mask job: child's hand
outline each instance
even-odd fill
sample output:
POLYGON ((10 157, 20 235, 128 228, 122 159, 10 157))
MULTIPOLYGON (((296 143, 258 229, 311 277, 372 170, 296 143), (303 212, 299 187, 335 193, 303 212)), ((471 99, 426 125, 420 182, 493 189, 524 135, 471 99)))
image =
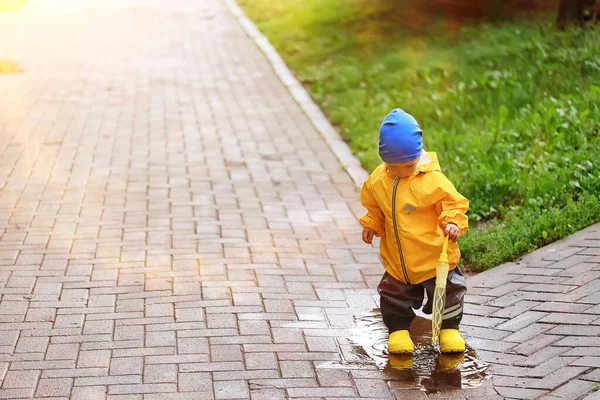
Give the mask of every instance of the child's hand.
MULTIPOLYGON (((449 237, 452 241, 456 242, 460 236, 460 232, 459 228, 454 224, 450 223, 446 226, 444 234, 449 237)), ((364 231, 363 233, 363 238, 364 236, 364 231)))
POLYGON ((368 244, 372 244, 372 241, 374 236, 376 232, 373 230, 369 228, 364 228, 362 234, 362 240, 366 243, 368 244))

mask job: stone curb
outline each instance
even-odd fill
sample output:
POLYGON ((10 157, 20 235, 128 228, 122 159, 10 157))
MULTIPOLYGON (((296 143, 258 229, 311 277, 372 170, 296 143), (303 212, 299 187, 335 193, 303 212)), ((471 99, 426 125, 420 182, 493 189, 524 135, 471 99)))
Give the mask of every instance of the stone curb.
POLYGON ((352 153, 348 145, 328 120, 317 104, 315 104, 308 93, 295 77, 275 49, 267 39, 244 13, 235 0, 223 0, 223 2, 247 34, 266 56, 279 79, 288 89, 295 100, 299 105, 335 155, 355 184, 360 187, 369 175, 360 162, 352 153))

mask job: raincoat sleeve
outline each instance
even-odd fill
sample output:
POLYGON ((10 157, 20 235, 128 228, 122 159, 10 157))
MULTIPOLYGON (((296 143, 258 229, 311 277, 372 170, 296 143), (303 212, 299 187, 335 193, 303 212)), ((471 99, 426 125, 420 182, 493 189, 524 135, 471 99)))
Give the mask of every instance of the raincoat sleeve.
POLYGON ((368 185, 368 181, 363 184, 360 196, 361 203, 367 210, 367 214, 360 219, 360 224, 365 228, 369 228, 375 231, 375 235, 380 238, 383 233, 385 220, 384 215, 368 185))
POLYGON ((469 206, 469 201, 457 191, 451 182, 439 171, 435 177, 435 184, 432 190, 426 194, 428 204, 433 204, 436 210, 439 213, 438 224, 443 230, 450 223, 454 224, 459 228, 461 235, 467 231, 468 227, 468 220, 467 213, 469 206))

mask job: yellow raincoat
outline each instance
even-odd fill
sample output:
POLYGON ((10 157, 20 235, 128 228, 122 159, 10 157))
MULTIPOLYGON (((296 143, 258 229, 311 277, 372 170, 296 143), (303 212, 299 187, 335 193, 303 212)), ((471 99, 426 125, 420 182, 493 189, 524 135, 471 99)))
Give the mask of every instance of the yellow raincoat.
MULTIPOLYGON (((369 213, 360 219, 361 226, 373 229, 381 239, 380 254, 387 272, 399 281, 409 284, 417 284, 436 276, 436 266, 442 247, 445 227, 449 223, 454 223, 460 230, 461 234, 465 233, 468 227, 467 213, 469 201, 458 192, 441 171, 436 154, 432 152, 424 153, 419 160, 415 173, 408 177, 400 179, 389 174, 385 162, 377 168, 364 183, 361 193, 361 203, 369 213)), ((460 258, 460 250, 456 243, 450 242, 448 249, 448 257, 451 270, 455 268, 460 258)))

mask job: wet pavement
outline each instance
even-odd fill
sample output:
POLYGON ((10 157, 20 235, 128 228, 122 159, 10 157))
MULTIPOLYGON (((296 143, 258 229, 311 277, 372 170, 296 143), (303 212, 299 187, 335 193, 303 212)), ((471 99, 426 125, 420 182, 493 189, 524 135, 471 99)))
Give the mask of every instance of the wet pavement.
POLYGON ((533 398, 546 395, 567 398, 594 397, 598 381, 599 227, 592 228, 566 241, 531 254, 520 264, 509 264, 468 279, 470 288, 463 327, 470 349, 461 359, 439 357, 428 345, 428 322, 419 318, 412 332, 420 345, 416 357, 387 359, 375 288, 383 272, 376 248, 362 244, 357 218, 363 213, 355 185, 263 56, 222 3, 216 0, 161 2, 157 0, 43 0, 29 2, 19 13, 0 13, 0 58, 18 64, 24 71, 0 75, 0 331, 0 398, 138 399, 341 399, 533 398))
POLYGON ((488 364, 478 359, 476 350, 469 346, 463 354, 440 354, 439 349, 433 346, 431 342, 432 332, 432 320, 423 315, 417 316, 411 325, 411 337, 415 345, 415 355, 394 355, 387 352, 388 331, 382 320, 380 310, 374 309, 355 317, 355 326, 351 331, 349 338, 351 343, 355 344, 353 350, 344 354, 343 361, 337 363, 319 364, 316 368, 344 368, 359 369, 364 366, 375 365, 385 373, 387 377, 398 385, 403 384, 405 388, 413 388, 429 393, 435 393, 448 389, 470 389, 480 387, 483 382, 491 377, 487 374, 488 364))

